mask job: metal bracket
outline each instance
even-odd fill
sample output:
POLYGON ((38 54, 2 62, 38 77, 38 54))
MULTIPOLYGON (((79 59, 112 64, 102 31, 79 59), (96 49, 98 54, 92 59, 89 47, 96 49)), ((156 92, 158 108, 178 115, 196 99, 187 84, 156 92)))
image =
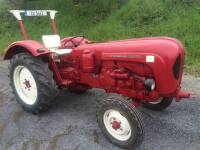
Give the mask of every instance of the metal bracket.
POLYGON ((24 16, 45 16, 49 13, 51 19, 55 19, 56 12, 57 13, 59 12, 55 10, 10 10, 9 12, 13 14, 15 18, 19 21, 20 20, 22 20, 21 13, 24 13, 24 16))
POLYGON ((26 40, 28 39, 28 35, 26 30, 23 24, 21 13, 22 14, 23 12, 24 16, 30 16, 28 17, 37 16, 47 16, 49 14, 51 21, 51 25, 53 30, 53 34, 57 34, 58 33, 56 24, 54 19, 55 19, 56 12, 57 13, 59 12, 55 10, 10 10, 9 12, 18 20, 20 29, 21 29, 22 35, 25 40, 26 40))

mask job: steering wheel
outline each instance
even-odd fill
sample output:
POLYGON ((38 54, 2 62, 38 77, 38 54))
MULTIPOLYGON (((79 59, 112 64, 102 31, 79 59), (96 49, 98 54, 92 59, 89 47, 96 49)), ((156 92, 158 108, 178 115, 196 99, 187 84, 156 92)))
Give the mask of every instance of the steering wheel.
POLYGON ((74 46, 75 47, 79 46, 81 42, 85 39, 85 36, 81 35, 82 36, 76 36, 72 37, 66 41, 65 41, 64 45, 68 42, 70 41, 74 46), (81 37, 80 41, 76 43, 72 40, 79 37, 81 37))

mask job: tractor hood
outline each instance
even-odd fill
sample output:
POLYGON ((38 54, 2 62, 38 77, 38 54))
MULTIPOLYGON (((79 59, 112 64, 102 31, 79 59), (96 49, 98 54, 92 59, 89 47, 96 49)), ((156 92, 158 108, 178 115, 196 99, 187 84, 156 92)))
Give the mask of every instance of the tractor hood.
POLYGON ((163 57, 173 57, 174 55, 177 56, 177 53, 184 53, 184 50, 182 44, 177 40, 173 38, 163 37, 159 37, 155 38, 146 38, 132 39, 124 40, 112 41, 104 43, 97 43, 85 44, 81 46, 78 47, 77 50, 80 49, 85 49, 95 51, 99 51, 103 54, 104 53, 128 53, 126 54, 133 53, 144 53, 155 54, 159 55, 163 57))
POLYGON ((74 52, 80 56, 85 50, 90 51, 94 53, 96 61, 108 60, 112 61, 123 61, 137 63, 141 63, 147 65, 151 68, 157 83, 160 91, 163 95, 168 94, 176 91, 179 86, 181 82, 181 78, 183 70, 184 58, 184 49, 181 43, 177 40, 173 38, 163 37, 158 37, 156 38, 148 38, 132 39, 116 41, 113 41, 105 43, 100 43, 84 44, 74 49, 74 52), (165 86, 165 81, 168 85, 170 82, 172 86, 165 86), (166 94, 165 91, 169 91, 166 94))

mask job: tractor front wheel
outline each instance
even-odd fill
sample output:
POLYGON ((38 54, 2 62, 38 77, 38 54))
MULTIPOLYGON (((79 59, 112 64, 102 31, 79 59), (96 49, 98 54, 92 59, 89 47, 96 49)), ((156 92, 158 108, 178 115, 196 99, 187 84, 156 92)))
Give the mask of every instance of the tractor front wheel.
POLYGON ((168 107, 169 107, 173 100, 173 97, 168 97, 170 98, 166 97, 164 98, 157 99, 159 100, 155 102, 149 102, 143 103, 143 106, 146 108, 157 111, 161 111, 167 108, 168 107))
POLYGON ((97 119, 99 126, 106 138, 112 143, 124 148, 132 149, 137 146, 142 142, 144 133, 142 119, 139 111, 127 101, 123 98, 118 96, 113 95, 103 100, 98 102, 97 109, 97 119))
POLYGON ((42 59, 33 57, 29 54, 25 53, 19 53, 21 54, 17 54, 10 60, 10 64, 9 68, 10 72, 9 77, 10 75, 11 86, 16 97, 16 99, 26 111, 31 112, 29 113, 37 114, 46 110, 51 103, 54 98, 57 94, 57 87, 55 83, 53 78, 53 74, 48 67, 48 63, 44 62, 42 59))

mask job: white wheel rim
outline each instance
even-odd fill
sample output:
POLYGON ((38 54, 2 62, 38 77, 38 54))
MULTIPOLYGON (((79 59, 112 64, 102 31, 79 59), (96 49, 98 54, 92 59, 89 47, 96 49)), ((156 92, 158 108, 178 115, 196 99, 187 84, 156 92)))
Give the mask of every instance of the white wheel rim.
POLYGON ((13 76, 14 85, 17 93, 23 102, 29 105, 33 105, 36 102, 37 98, 37 87, 36 82, 32 74, 29 70, 29 69, 23 66, 17 66, 14 71, 13 76))
POLYGON ((151 104, 155 105, 161 103, 163 98, 159 98, 158 100, 153 102, 148 102, 151 104))
POLYGON ((104 114, 103 121, 106 128, 109 133, 116 139, 121 141, 125 141, 129 139, 131 136, 131 127, 129 122, 125 117, 121 115, 119 111, 111 109, 109 110, 107 110, 104 114))

